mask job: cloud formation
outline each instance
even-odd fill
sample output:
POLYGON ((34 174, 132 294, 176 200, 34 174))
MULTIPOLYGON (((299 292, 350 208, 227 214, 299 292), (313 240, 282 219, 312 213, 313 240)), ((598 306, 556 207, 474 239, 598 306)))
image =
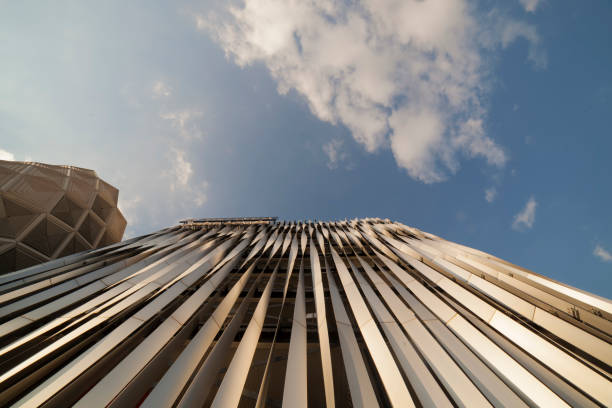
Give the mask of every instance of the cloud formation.
POLYGON ((612 262, 612 253, 611 253, 599 245, 596 245, 596 246, 593 252, 594 255, 604 262, 612 262))
POLYGON ((200 207, 207 201, 206 190, 209 184, 204 180, 198 181, 191 178, 194 174, 192 163, 187 158, 187 153, 179 148, 173 147, 170 152, 170 157, 171 169, 164 174, 170 178, 170 191, 177 193, 178 200, 195 205, 195 207, 200 207))
POLYGON ((512 228, 516 230, 520 230, 531 229, 535 221, 537 203, 534 197, 531 196, 522 211, 517 214, 514 218, 512 228))
POLYGON ((202 138, 203 134, 198 124, 198 120, 202 118, 203 114, 201 111, 195 110, 186 109, 174 111, 164 112, 160 114, 160 118, 169 122, 174 129, 178 131, 180 136, 187 140, 200 139, 202 138))
POLYGON ((485 190, 485 198, 488 203, 492 203, 495 199, 497 195, 497 191, 496 187, 493 186, 485 190))
POLYGON ((534 13, 539 4, 540 4, 541 0, 519 0, 520 4, 522 5, 525 10, 525 11, 534 13))
POLYGON ((499 31, 501 35, 501 44, 504 49, 516 40, 521 38, 527 40, 528 44, 528 59, 536 69, 543 69, 547 67, 547 56, 541 47, 539 35, 535 27, 524 22, 515 20, 499 19, 499 31))
POLYGON ((155 159, 152 163, 143 163, 141 171, 128 173, 117 179, 117 186, 120 187, 119 206, 128 222, 126 237, 137 235, 146 232, 152 228, 158 228, 196 214, 207 201, 208 182, 201 174, 197 174, 188 151, 191 146, 178 143, 181 139, 175 136, 176 141, 167 141, 165 153, 156 154, 155 159))
POLYGON ((136 150, 128 158, 128 162, 113 165, 115 185, 120 189, 120 197, 119 206, 128 221, 126 236, 133 236, 174 223, 181 219, 196 215, 207 201, 208 182, 197 166, 193 152, 201 147, 203 136, 202 125, 203 109, 200 104, 187 103, 180 86, 170 82, 158 80, 153 83, 137 82, 127 84, 123 89, 128 91, 121 94, 134 117, 145 123, 147 127, 141 128, 127 140, 132 143, 131 148, 136 150))
POLYGON ((328 169, 336 169, 341 161, 346 160, 347 154, 342 149, 343 144, 342 140, 338 139, 332 139, 327 143, 323 145, 323 150, 328 159, 327 163, 328 169))
POLYGON ((175 191, 177 188, 186 187, 193 173, 192 165, 186 158, 185 151, 181 150, 177 148, 172 148, 171 155, 171 160, 172 166, 170 174, 172 180, 171 185, 171 191, 175 191))
POLYGON ((132 194, 131 198, 128 194, 122 194, 120 193, 118 202, 118 206, 121 211, 127 222, 127 226, 126 230, 124 234, 124 239, 131 238, 134 234, 134 226, 138 224, 139 220, 140 209, 139 208, 142 202, 142 197, 137 194, 132 194))
POLYGON ((5 150, 1 149, 0 150, 0 160, 14 161, 15 159, 15 158, 14 154, 5 150))
POLYGON ((524 38, 531 44, 529 59, 536 65, 543 66, 537 34, 532 26, 501 17, 499 13, 476 17, 466 0, 407 1, 403 0, 366 0, 359 2, 276 0, 246 0, 241 7, 230 7, 226 15, 195 16, 198 28, 207 30, 239 66, 263 62, 277 82, 280 93, 295 90, 305 97, 313 114, 323 121, 343 124, 350 130, 355 140, 370 152, 390 147, 398 165, 405 169, 411 177, 429 183, 442 181, 458 170, 461 157, 482 157, 490 166, 503 167, 508 155, 484 131, 487 110, 481 101, 486 94, 489 73, 488 54, 496 49, 505 47, 517 38, 524 38))
POLYGON ((171 96, 172 92, 172 88, 167 84, 161 80, 157 80, 154 84, 152 88, 153 98, 167 97, 171 96))

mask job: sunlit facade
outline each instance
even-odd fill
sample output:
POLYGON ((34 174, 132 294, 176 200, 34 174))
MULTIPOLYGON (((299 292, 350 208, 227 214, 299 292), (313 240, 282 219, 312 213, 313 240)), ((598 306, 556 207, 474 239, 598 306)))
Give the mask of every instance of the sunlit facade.
POLYGON ((611 301, 552 280, 488 254, 388 220, 367 219, 333 222, 282 222, 273 218, 193 219, 155 233, 0 276, 0 401, 21 406, 125 407, 261 406, 284 407, 356 406, 439 407, 612 406, 611 301))
POLYGON ((126 221, 117 205, 119 193, 117 189, 98 177, 95 171, 72 166, 51 165, 33 162, 21 162, 0 160, 0 274, 13 271, 78 252, 115 243, 121 240, 126 226, 126 221))

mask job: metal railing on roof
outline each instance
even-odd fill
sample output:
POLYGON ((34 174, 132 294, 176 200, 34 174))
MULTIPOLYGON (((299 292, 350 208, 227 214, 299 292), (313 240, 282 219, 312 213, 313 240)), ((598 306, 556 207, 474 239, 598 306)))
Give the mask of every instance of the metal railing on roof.
POLYGON ((238 217, 234 218, 197 218, 187 219, 179 221, 182 226, 188 228, 197 228, 206 226, 227 225, 242 225, 265 224, 271 224, 277 222, 277 217, 238 217))

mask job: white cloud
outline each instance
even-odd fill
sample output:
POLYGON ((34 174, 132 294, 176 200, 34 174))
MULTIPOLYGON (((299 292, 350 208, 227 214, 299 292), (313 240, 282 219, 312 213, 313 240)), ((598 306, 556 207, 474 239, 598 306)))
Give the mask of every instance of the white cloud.
POLYGON ((5 150, 1 149, 0 150, 0 160, 14 161, 15 159, 15 158, 14 154, 5 150))
POLYGON ((170 153, 171 157, 171 169, 169 173, 171 178, 171 187, 172 192, 178 188, 187 186, 193 173, 192 165, 186 158, 186 152, 177 148, 172 148, 170 153))
POLYGON ((277 0, 245 0, 241 7, 230 7, 226 15, 194 16, 198 28, 208 31, 238 65, 243 66, 262 61, 278 83, 279 92, 285 93, 293 89, 305 97, 313 114, 323 121, 344 124, 356 140, 369 152, 390 147, 397 163, 413 177, 427 183, 441 181, 458 170, 461 156, 484 158, 489 165, 502 167, 507 159, 505 152, 483 131, 487 112, 481 101, 488 91, 490 69, 488 54, 520 37, 532 44, 529 59, 544 65, 536 50, 539 40, 534 27, 507 19, 496 13, 476 17, 466 0, 407 1, 403 0, 364 0, 360 2, 277 0))
POLYGON ((469 155, 473 157, 480 156, 484 157, 488 164, 501 167, 505 164, 507 157, 503 150, 490 139, 486 137, 483 127, 482 119, 470 119, 462 123, 456 136, 453 140, 453 144, 457 147, 462 148, 469 155))
POLYGON ((444 176, 435 164, 435 154, 442 149, 444 142, 443 138, 444 124, 437 112, 413 111, 402 109, 393 113, 389 119, 389 123, 394 130, 391 136, 391 147, 396 161, 401 167, 405 168, 412 177, 427 183, 435 182, 443 180, 444 176))
POLYGON ((208 186, 208 182, 204 181, 197 186, 191 188, 191 195, 193 204, 197 207, 200 207, 206 203, 207 199, 206 191, 208 186))
POLYGON ((201 111, 187 109, 176 111, 160 113, 161 118, 170 122, 171 126, 176 130, 178 130, 180 136, 187 140, 200 139, 202 138, 203 134, 196 119, 202 118, 203 114, 201 111))
POLYGON ((516 230, 520 230, 531 229, 535 221, 537 203, 534 197, 530 197, 522 211, 517 214, 514 218, 514 221, 511 227, 516 230))
POLYGON ((119 196, 118 207, 121 211, 127 222, 128 228, 125 233, 124 239, 130 238, 132 235, 129 230, 129 228, 137 224, 139 220, 140 208, 139 208, 143 198, 139 195, 134 195, 130 197, 126 197, 130 194, 129 190, 128 192, 122 191, 119 196))
POLYGON ((605 262, 612 262, 612 254, 599 245, 596 245, 595 250, 594 248, 593 254, 605 262))
POLYGON ((207 200, 206 192, 208 185, 206 180, 198 181, 193 179, 194 173, 192 163, 187 159, 187 155, 185 151, 175 147, 170 149, 170 169, 163 174, 170 179, 170 191, 183 202, 189 202, 197 207, 201 207, 207 200))
POLYGON ((159 80, 154 83, 154 84, 152 88, 153 97, 157 98, 170 96, 172 93, 172 88, 167 84, 160 80, 159 80))
POLYGON ((188 157, 187 151, 192 148, 195 141, 202 139, 202 133, 197 120, 204 115, 201 111, 193 109, 185 109, 183 110, 171 111, 160 114, 160 118, 171 123, 172 128, 178 132, 182 139, 177 140, 175 136, 172 137, 171 146, 168 151, 169 167, 163 174, 169 182, 169 187, 172 194, 173 206, 177 207, 186 208, 190 206, 200 207, 206 203, 207 199, 206 191, 208 187, 207 181, 199 178, 194 172, 193 166, 188 157))
POLYGON ((497 191, 496 187, 493 186, 485 190, 485 197, 486 201, 490 203, 494 201, 497 196, 497 191))
POLYGON ((535 12, 537 8, 541 1, 542 0, 519 0, 520 3, 527 12, 535 12))
POLYGON ((343 145, 343 141, 339 139, 332 139, 327 143, 323 145, 323 150, 326 155, 328 159, 327 165, 329 169, 334 169, 338 167, 339 163, 347 159, 347 153, 342 150, 343 145))
POLYGON ((501 44, 503 48, 505 48, 518 39, 522 38, 528 41, 528 60, 538 69, 543 69, 547 67, 547 56, 545 52, 541 47, 539 35, 535 27, 524 22, 500 18, 498 24, 501 36, 501 44))
MULTIPOLYGON (((185 218, 197 216, 200 209, 207 201, 208 183, 190 158, 191 144, 178 141, 173 141, 168 144, 159 144, 160 149, 147 159, 147 155, 140 156, 139 165, 130 171, 116 169, 113 184, 120 189, 118 205, 128 222, 124 239, 145 233, 151 232, 156 229, 172 225, 185 218)), ((127 168, 130 164, 126 164, 122 167, 127 168)))

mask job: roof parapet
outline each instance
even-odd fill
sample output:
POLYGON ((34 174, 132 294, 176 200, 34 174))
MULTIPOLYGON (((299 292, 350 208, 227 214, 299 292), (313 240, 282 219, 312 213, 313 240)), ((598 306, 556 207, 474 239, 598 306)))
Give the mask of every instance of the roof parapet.
POLYGON ((204 218, 194 219, 196 218, 181 220, 179 222, 183 228, 194 229, 199 229, 203 227, 233 225, 263 225, 272 224, 277 221, 277 217, 240 217, 238 218, 204 218))

